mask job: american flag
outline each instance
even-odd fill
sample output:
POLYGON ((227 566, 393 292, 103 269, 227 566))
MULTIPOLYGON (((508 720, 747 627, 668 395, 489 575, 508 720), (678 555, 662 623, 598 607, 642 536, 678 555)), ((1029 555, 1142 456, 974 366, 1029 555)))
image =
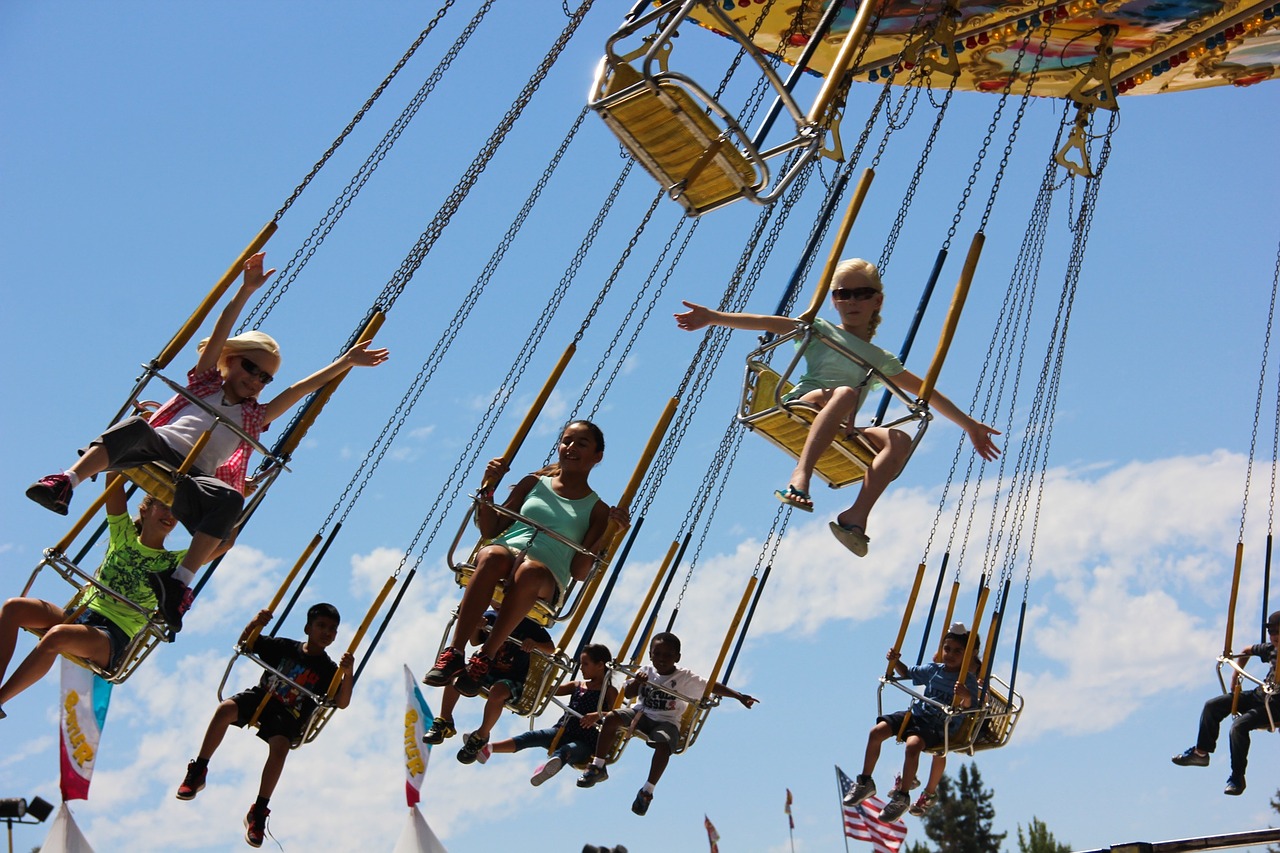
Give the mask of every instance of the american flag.
POLYGON ((906 825, 901 819, 891 823, 881 822, 877 816, 884 805, 883 801, 873 796, 857 806, 851 807, 843 806, 843 796, 854 786, 854 782, 837 765, 836 770, 841 799, 845 835, 854 839, 870 842, 873 846, 876 853, 897 853, 903 842, 907 833, 906 825))

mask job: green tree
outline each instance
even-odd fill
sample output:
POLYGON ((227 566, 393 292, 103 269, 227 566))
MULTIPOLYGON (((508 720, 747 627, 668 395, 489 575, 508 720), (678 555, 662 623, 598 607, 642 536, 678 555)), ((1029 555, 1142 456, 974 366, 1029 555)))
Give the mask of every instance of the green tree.
POLYGON ((1033 816, 1028 826, 1025 837, 1021 825, 1017 827, 1018 845, 1020 853, 1069 853, 1072 849, 1068 843, 1059 843, 1041 820, 1033 816))
MULTIPOLYGON (((937 800, 923 818, 924 832, 936 846, 930 847, 920 843, 913 843, 906 848, 908 853, 999 853, 1007 833, 994 833, 991 826, 996 812, 992 803, 993 791, 983 789, 981 777, 975 763, 960 766, 958 781, 954 782, 949 776, 943 776, 937 791, 937 800)), ((1045 848, 1034 853, 1051 853, 1051 848, 1045 848)))

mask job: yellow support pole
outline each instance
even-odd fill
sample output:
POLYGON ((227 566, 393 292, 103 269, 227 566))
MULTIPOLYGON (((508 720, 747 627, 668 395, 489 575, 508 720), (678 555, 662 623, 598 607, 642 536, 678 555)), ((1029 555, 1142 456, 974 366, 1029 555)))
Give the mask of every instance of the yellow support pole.
MULTIPOLYGON (((293 429, 277 451, 278 455, 287 457, 296 449, 338 387, 351 371, 346 370, 320 388, 316 393, 314 398, 293 429)), ((371 342, 385 320, 385 314, 379 311, 374 313, 357 339, 357 343, 371 342)))
MULTIPOLYGON (((97 496, 64 537, 53 547, 58 554, 65 556, 71 545, 91 520, 105 504, 107 497, 106 490, 97 496)), ((112 478, 122 477, 118 474, 111 474, 112 478)))
POLYGON ((923 381, 919 398, 927 404, 934 390, 938 376, 950 346, 963 309, 985 240, 985 235, 980 231, 975 233, 958 282, 953 297, 934 357, 923 381))
MULTIPOLYGON (((893 648, 895 652, 900 652, 904 642, 910 621, 923 579, 926 567, 922 561, 918 566, 908 601, 893 648)), ((890 662, 887 666, 885 677, 891 676, 895 670, 895 662, 890 662)))
MULTIPOLYGON (((321 536, 318 532, 313 537, 279 587, 273 598, 266 609, 270 612, 274 613, 299 572, 321 540, 321 536)), ((261 632, 261 626, 255 626, 244 643, 245 648, 251 649, 261 632)))
MULTIPOLYGON (((576 344, 570 343, 554 367, 514 435, 501 458, 509 464, 514 458, 541 412, 576 350, 576 344)), ((486 480, 481 486, 482 490, 496 487, 497 481, 491 483, 486 480)))
POLYGON ((645 596, 634 620, 623 641, 621 648, 616 656, 616 660, 624 660, 628 652, 644 618, 650 607, 658 591, 661 581, 666 574, 678 550, 678 542, 673 540, 666 555, 661 563, 645 596))
POLYGON ((753 575, 749 580, 730 625, 727 631, 720 651, 708 680, 706 691, 703 698, 707 699, 711 694, 712 689, 717 682, 737 631, 759 579, 753 575))
MULTIPOLYGON (((373 620, 396 582, 396 578, 392 575, 387 580, 370 608, 348 647, 347 652, 354 655, 373 620)), ((336 696, 342 677, 342 672, 340 668, 335 674, 330 684, 326 695, 331 699, 336 696)))
POLYGON ((277 229, 277 223, 273 220, 266 224, 215 284, 195 311, 156 358, 156 364, 160 368, 167 366, 182 349, 203 323, 208 314, 221 298, 229 286, 241 272, 246 261, 263 247, 277 229))
MULTIPOLYGON (((1223 657, 1230 657, 1232 652, 1234 625, 1234 616, 1237 604, 1243 557, 1243 542, 1239 541, 1236 546, 1231 588, 1228 610, 1224 643, 1223 657)), ((1232 687, 1232 715, 1237 715, 1241 684, 1239 676, 1233 672, 1232 687)))
POLYGON ((970 670, 970 666, 973 654, 973 647, 976 640, 978 630, 989 594, 990 588, 984 585, 980 590, 973 620, 960 669, 956 684, 963 684, 970 670))
POLYGON ((811 323, 825 303, 826 297, 835 268, 839 263, 853 225, 856 220, 875 174, 874 169, 866 168, 863 173, 848 206, 844 217, 836 234, 820 279, 809 306, 799 319, 806 323, 811 323))
POLYGON ((866 2, 860 4, 858 11, 817 96, 805 119, 810 125, 819 123, 830 107, 836 95, 844 84, 844 78, 867 29, 874 3, 866 2))

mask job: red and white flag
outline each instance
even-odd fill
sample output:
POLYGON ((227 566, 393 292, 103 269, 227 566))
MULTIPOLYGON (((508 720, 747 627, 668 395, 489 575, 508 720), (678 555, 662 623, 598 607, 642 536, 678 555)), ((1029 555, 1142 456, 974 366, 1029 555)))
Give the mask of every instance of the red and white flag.
POLYGON ((836 769, 842 801, 842 808, 845 836, 871 843, 876 853, 897 853, 907 834, 906 823, 900 819, 890 823, 880 821, 877 817, 885 802, 874 796, 853 807, 843 805, 843 796, 855 785, 837 765, 836 769))

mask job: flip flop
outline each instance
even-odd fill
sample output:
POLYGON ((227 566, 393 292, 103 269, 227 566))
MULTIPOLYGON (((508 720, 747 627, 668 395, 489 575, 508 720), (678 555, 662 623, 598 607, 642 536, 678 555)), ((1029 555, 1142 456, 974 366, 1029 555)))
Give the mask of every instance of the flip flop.
POLYGON ((831 531, 837 540, 857 556, 862 557, 868 553, 869 539, 860 525, 845 525, 833 520, 829 525, 831 531))
POLYGON ((783 503, 805 512, 813 512, 813 501, 808 493, 798 489, 789 484, 785 490, 775 490, 774 494, 777 499, 783 503))

